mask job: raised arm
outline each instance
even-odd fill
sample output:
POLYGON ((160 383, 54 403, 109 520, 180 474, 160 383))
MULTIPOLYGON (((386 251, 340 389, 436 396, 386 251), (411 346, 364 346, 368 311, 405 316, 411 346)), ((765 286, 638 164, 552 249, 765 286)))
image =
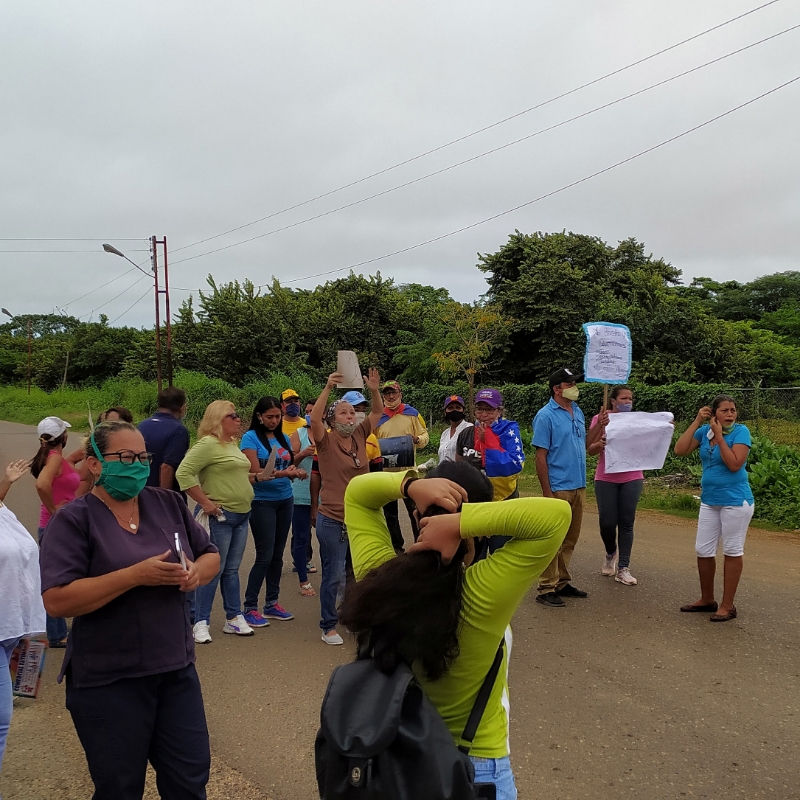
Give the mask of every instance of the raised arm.
POLYGON ((325 387, 317 399, 310 415, 312 436, 316 442, 320 442, 324 437, 326 432, 325 421, 325 413, 331 391, 345 378, 341 373, 332 373, 329 377, 325 387))
POLYGON ((383 401, 380 392, 380 377, 378 369, 370 368, 368 376, 364 376, 365 385, 370 389, 371 408, 368 418, 370 422, 372 432, 377 427, 384 412, 383 401))
POLYGON ((707 421, 711 418, 711 407, 705 406, 699 410, 695 419, 686 430, 678 439, 675 444, 674 449, 675 454, 679 456, 685 456, 690 454, 699 448, 700 444, 698 440, 693 437, 696 431, 707 421))
POLYGON ((2 480, 0 480, 0 502, 4 501, 7 494, 12 484, 29 471, 29 462, 25 460, 18 460, 7 465, 2 480))

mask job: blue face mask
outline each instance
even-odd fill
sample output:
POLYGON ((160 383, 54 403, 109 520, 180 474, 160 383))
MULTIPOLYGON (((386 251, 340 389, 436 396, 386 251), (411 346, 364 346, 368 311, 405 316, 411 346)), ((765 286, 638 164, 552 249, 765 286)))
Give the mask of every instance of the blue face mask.
POLYGON ((305 419, 308 425, 310 426, 311 424, 311 415, 309 414, 308 413, 305 417, 305 419))
POLYGON ((286 405, 285 410, 285 415, 292 417, 299 417, 301 409, 299 403, 292 403, 286 405))
POLYGON ((632 411, 632 403, 617 403, 615 407, 616 411, 621 412, 628 412, 632 411))

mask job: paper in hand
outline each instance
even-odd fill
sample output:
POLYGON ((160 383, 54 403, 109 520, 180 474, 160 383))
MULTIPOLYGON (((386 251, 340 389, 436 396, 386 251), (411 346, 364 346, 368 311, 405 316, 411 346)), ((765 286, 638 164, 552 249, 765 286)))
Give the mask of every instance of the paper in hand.
POLYGON ((337 384, 338 388, 355 389, 364 389, 364 384, 361 370, 356 353, 352 351, 338 351, 337 356, 337 372, 344 376, 343 381, 337 384))
POLYGON ((630 471, 662 469, 674 434, 673 415, 668 412, 647 413, 643 412, 625 412, 609 414, 609 423, 606 428, 605 471, 609 474, 630 471))

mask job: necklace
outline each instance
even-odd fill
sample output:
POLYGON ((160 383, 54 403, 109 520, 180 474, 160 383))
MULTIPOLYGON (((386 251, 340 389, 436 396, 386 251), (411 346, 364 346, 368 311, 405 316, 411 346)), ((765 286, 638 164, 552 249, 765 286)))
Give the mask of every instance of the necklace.
POLYGON ((341 442, 337 442, 341 450, 352 458, 354 463, 355 468, 361 468, 361 462, 358 456, 358 452, 357 443, 350 436, 350 445, 347 449, 342 446, 341 442))
POLYGON ((98 495, 95 495, 114 515, 118 519, 120 523, 124 523, 126 525, 135 533, 138 527, 139 526, 132 521, 137 509, 138 498, 134 498, 134 501, 131 514, 127 521, 110 507, 108 503, 103 498, 98 495))

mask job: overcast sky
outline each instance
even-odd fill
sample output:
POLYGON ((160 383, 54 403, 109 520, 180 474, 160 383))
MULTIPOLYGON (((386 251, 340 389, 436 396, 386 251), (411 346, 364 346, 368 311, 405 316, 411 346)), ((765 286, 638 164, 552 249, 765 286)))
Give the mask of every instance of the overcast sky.
MULTIPOLYGON (((463 166, 345 210, 201 258, 183 259, 275 230, 397 186, 568 119, 800 23, 800 2, 782 0, 675 50, 436 153, 314 202, 201 245, 187 246, 323 194, 510 116, 758 6, 758 0, 594 0, 405 2, 90 2, 7 0, 0 5, 0 237, 85 237, 93 241, 0 242, 1 250, 87 250, 83 253, 0 253, 1 303, 13 313, 49 313, 57 306, 85 319, 105 313, 119 324, 152 325, 150 279, 134 271, 82 298, 87 292, 127 271, 126 261, 100 250, 105 240, 142 262, 148 235, 168 236, 172 285, 197 290, 211 273, 218 282, 245 278, 309 288, 328 279, 306 277, 366 261, 438 237, 549 193, 664 141, 800 75, 800 29, 673 82, 463 166)), ((800 268, 800 81, 733 114, 586 183, 440 241, 355 270, 446 287, 459 301, 475 300, 487 288, 475 255, 497 251, 515 228, 525 232, 570 230, 615 242, 631 236, 682 270, 686 282, 699 275, 746 281, 762 274, 800 268)), ((173 307, 189 294, 175 289, 173 307)))

